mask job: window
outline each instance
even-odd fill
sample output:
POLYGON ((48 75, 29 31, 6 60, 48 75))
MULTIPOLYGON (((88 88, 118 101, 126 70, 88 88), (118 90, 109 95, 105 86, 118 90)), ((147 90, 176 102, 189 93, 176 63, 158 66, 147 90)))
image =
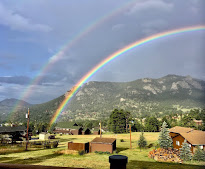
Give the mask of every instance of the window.
POLYGON ((176 145, 180 146, 180 142, 178 141, 176 141, 176 145))
POLYGON ((203 149, 203 145, 200 145, 199 148, 202 149, 203 149))
POLYGON ((189 144, 190 149, 191 148, 191 144, 189 144))

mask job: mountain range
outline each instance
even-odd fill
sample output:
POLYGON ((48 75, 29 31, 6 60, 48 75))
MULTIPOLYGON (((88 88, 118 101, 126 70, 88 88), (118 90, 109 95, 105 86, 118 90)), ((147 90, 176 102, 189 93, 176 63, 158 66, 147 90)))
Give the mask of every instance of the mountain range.
MULTIPOLYGON (((107 118, 114 108, 123 109, 131 112, 134 117, 145 117, 150 115, 150 114, 158 116, 181 111, 188 111, 194 108, 205 108, 205 81, 193 78, 190 76, 168 75, 158 79, 144 78, 129 82, 105 82, 91 81, 83 85, 73 97, 63 112, 62 112, 60 120, 76 119, 94 119, 107 118)), ((67 94, 72 91, 72 89, 63 95, 55 99, 45 103, 36 105, 29 105, 30 107, 31 117, 35 120, 40 120, 49 121, 56 110, 67 94)), ((25 116, 26 109, 25 107, 13 113, 11 120, 22 120, 25 116)))
POLYGON ((14 111, 13 110, 15 106, 17 111, 18 111, 28 107, 32 106, 32 104, 25 102, 25 101, 12 98, 8 99, 6 99, 2 101, 0 101, 0 117, 1 121, 4 121, 10 113, 10 112, 14 111))

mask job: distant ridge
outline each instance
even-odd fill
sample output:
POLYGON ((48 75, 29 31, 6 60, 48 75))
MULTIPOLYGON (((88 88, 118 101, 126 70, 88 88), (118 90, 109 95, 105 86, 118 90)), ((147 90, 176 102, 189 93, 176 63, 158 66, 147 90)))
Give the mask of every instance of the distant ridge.
POLYGON ((2 118, 0 118, 2 121, 5 120, 10 113, 16 105, 18 102, 18 106, 15 108, 18 110, 20 110, 24 108, 27 108, 33 104, 31 104, 22 100, 14 99, 15 98, 11 98, 9 99, 5 99, 1 101, 0 102, 0 117, 2 118))
POLYGON ((108 117, 110 113, 114 108, 125 109, 132 112, 134 116, 146 116, 152 114, 157 116, 161 113, 168 113, 180 111, 188 111, 193 108, 204 108, 205 98, 205 81, 193 78, 190 76, 182 76, 171 74, 157 79, 149 78, 145 78, 139 79, 129 82, 100 82, 94 81, 86 83, 78 92, 71 101, 68 107, 63 114, 62 119, 67 119, 71 118, 75 119, 88 118, 93 119, 100 118, 104 118, 108 117))
MULTIPOLYGON (((159 116, 163 114, 169 114, 174 112, 185 111, 195 108, 205 108, 205 81, 193 78, 190 76, 168 75, 157 79, 149 78, 138 79, 130 82, 107 82, 91 81, 83 85, 71 100, 66 109, 61 113, 60 120, 79 119, 97 119, 110 117, 109 116, 112 110, 116 108, 130 111, 134 117, 144 117, 152 115, 159 116)), ((31 116, 33 120, 40 120, 45 122, 49 122, 55 112, 67 94, 73 90, 71 89, 63 95, 57 98, 45 103, 30 106, 31 116)), ((12 120, 25 121, 25 117, 26 107, 14 113, 12 120)))

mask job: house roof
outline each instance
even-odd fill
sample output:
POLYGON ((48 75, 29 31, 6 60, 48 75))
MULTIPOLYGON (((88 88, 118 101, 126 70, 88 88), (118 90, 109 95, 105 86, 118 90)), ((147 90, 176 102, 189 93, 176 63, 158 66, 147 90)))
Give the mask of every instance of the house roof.
POLYGON ((12 127, 8 126, 10 127, 0 127, 0 133, 10 133, 19 131, 22 132, 20 131, 24 131, 27 129, 23 126, 12 127))
POLYGON ((195 120, 197 119, 193 120, 194 122, 198 123, 202 123, 204 121, 200 120, 195 120))
POLYGON ((182 135, 187 141, 193 145, 205 145, 205 132, 203 131, 197 130, 193 130, 193 131, 186 133, 180 133, 180 135, 182 135))
POLYGON ((71 122, 59 122, 56 127, 57 128, 71 129, 79 129, 83 127, 80 126, 75 126, 78 124, 71 122))
POLYGON ((95 143, 106 144, 113 144, 113 142, 117 139, 115 138, 103 138, 97 137, 91 141, 91 143, 95 143))
POLYGON ((195 130, 191 128, 189 128, 176 126, 168 130, 172 133, 177 133, 179 134, 190 143, 193 145, 205 145, 205 132, 200 130, 195 130))
POLYGON ((174 127, 170 129, 169 128, 169 132, 176 133, 186 133, 191 131, 195 129, 192 128, 189 128, 177 126, 174 127))

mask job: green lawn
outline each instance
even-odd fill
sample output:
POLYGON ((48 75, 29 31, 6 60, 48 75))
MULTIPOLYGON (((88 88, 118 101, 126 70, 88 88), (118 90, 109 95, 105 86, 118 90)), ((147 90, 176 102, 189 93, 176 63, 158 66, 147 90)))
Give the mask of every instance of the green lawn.
MULTIPOLYGON (((82 167, 100 169, 109 169, 109 164, 108 160, 109 156, 108 154, 102 154, 89 153, 82 156, 78 155, 62 155, 55 153, 58 151, 67 149, 67 141, 80 142, 87 142, 91 140, 97 136, 91 135, 78 135, 80 136, 72 135, 67 135, 59 136, 58 134, 57 138, 60 142, 58 148, 54 149, 47 149, 35 150, 23 151, 21 147, 19 151, 14 146, 13 148, 17 152, 11 153, 12 147, 7 150, 6 152, 4 148, 0 148, 0 163, 5 163, 41 165, 59 166, 70 167, 82 167)), ((130 145, 129 138, 129 134, 116 134, 118 135, 108 133, 102 136, 105 137, 113 137, 117 138, 117 148, 118 154, 128 156, 128 161, 127 169, 136 169, 134 168, 142 169, 162 168, 169 169, 175 168, 184 169, 200 169, 204 168, 205 163, 190 162, 189 164, 162 163, 157 162, 152 159, 148 158, 148 152, 152 150, 155 147, 148 149, 142 150, 141 153, 139 148, 137 148, 137 141, 139 138, 140 133, 132 133, 132 149, 129 149, 130 145), (120 139, 122 139, 126 142, 120 142, 120 139)), ((159 133, 146 133, 145 131, 144 135, 148 142, 148 144, 157 142, 158 136, 159 133)))

